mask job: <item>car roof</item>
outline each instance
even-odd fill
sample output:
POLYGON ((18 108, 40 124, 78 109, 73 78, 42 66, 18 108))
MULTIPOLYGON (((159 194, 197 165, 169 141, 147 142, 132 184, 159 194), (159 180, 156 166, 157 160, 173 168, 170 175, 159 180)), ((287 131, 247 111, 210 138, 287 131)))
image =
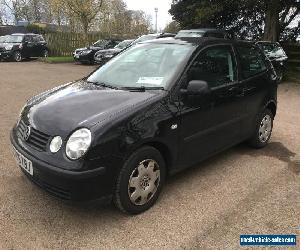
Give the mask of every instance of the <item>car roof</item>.
POLYGON ((186 45, 190 45, 198 47, 202 47, 207 45, 220 44, 238 44, 253 45, 256 43, 249 41, 231 40, 227 39, 210 37, 180 37, 178 38, 163 38, 147 41, 141 42, 142 44, 146 43, 165 44, 173 44, 186 45))
POLYGON ((32 36, 43 36, 39 34, 29 33, 14 33, 10 35, 15 36, 23 36, 27 35, 32 36))
POLYGON ((178 31, 181 32, 187 32, 185 31, 194 32, 208 32, 210 31, 223 33, 227 31, 222 29, 208 28, 198 28, 196 29, 185 29, 178 31))

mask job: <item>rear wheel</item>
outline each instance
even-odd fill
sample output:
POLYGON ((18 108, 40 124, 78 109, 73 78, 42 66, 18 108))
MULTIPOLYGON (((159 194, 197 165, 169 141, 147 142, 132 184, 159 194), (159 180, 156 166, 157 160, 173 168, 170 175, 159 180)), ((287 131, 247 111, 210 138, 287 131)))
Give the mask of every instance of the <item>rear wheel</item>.
POLYGON ((49 54, 48 50, 44 50, 42 53, 42 57, 47 58, 49 54))
POLYGON ((21 62, 22 60, 22 56, 20 51, 15 51, 13 54, 13 60, 16 62, 21 62))
POLYGON ((143 212, 150 208, 156 201, 162 189, 165 179, 165 163, 159 151, 152 147, 146 146, 133 153, 125 163, 119 174, 114 196, 114 203, 123 212, 131 214, 138 214, 143 212))
POLYGON ((255 148, 260 148, 265 147, 268 143, 270 139, 272 133, 274 116, 272 112, 268 109, 265 109, 258 117, 256 124, 255 131, 253 135, 249 141, 250 145, 255 148))

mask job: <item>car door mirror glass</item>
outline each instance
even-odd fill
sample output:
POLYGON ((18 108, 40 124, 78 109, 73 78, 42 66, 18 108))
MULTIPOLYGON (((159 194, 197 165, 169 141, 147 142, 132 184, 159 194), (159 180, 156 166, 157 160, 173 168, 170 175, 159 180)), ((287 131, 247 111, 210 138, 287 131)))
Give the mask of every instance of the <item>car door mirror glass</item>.
POLYGON ((198 80, 193 80, 189 82, 187 88, 181 90, 181 93, 189 95, 201 95, 209 93, 210 89, 209 91, 208 83, 206 81, 198 80))

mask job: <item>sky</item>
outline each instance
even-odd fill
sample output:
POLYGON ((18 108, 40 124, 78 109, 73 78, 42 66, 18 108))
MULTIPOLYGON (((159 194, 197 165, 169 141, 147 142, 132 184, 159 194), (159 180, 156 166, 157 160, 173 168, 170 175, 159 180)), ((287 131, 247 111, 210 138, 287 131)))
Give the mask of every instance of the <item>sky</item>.
POLYGON ((147 13, 147 14, 152 16, 152 20, 153 26, 154 28, 155 22, 155 12, 154 10, 157 6, 158 10, 158 30, 163 29, 165 28, 166 24, 168 24, 172 19, 172 18, 168 12, 171 6, 172 0, 124 0, 126 3, 129 9, 136 10, 142 10, 147 13))

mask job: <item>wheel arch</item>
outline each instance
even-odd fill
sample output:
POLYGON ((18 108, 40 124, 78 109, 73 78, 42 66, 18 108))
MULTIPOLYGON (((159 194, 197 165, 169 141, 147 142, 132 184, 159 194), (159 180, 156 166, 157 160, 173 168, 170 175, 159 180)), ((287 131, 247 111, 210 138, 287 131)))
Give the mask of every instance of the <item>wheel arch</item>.
POLYGON ((265 105, 265 108, 270 110, 275 118, 277 111, 277 106, 275 101, 271 101, 269 102, 265 105))
POLYGON ((170 149, 166 144, 160 141, 149 141, 140 145, 139 147, 148 146, 150 146, 154 148, 159 151, 165 162, 166 170, 167 175, 169 175, 171 168, 172 165, 174 160, 170 149))

